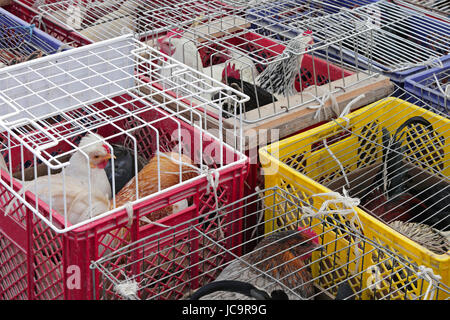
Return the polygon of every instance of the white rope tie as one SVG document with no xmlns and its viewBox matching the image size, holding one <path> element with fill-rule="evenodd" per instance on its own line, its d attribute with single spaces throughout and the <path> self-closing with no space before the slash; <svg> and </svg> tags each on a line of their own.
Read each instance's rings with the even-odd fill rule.
<svg viewBox="0 0 450 320">
<path fill-rule="evenodd" d="M 316 212 L 312 209 L 308 207 L 302 207 L 303 211 L 307 213 L 302 215 L 301 220 L 305 219 L 325 216 L 333 214 L 337 214 L 342 216 L 346 216 L 353 213 L 353 217 L 350 219 L 348 219 L 351 228 L 356 234 L 360 234 L 363 230 L 363 225 L 360 219 L 358 214 L 354 208 L 360 204 L 360 198 L 351 198 L 343 186 L 343 196 L 337 192 L 333 192 L 314 194 L 310 197 L 320 197 L 327 196 L 334 197 L 334 199 L 329 199 L 324 201 L 321 206 L 319 210 Z M 359 262 L 361 258 L 361 254 L 358 249 L 358 244 L 362 241 L 357 239 L 352 246 L 356 258 L 355 261 L 355 272 L 359 272 L 358 271 Z M 328 209 L 330 204 L 342 204 L 343 209 L 332 210 Z M 355 221 L 358 221 L 361 231 L 358 228 L 355 224 Z"/>
<path fill-rule="evenodd" d="M 343 166 L 341 162 L 339 160 L 334 154 L 328 146 L 326 142 L 326 139 L 324 139 L 322 140 L 325 148 L 330 155 L 335 161 L 339 166 L 342 174 L 346 182 L 347 187 L 351 188 L 350 187 L 350 184 Z"/>
<path fill-rule="evenodd" d="M 439 90 L 444 96 L 446 99 L 450 99 L 450 84 L 447 84 L 445 87 L 445 91 L 442 87 L 438 79 L 437 78 L 435 73 L 434 72 L 433 76 L 437 85 L 437 86 Z"/>
<path fill-rule="evenodd" d="M 330 92 L 328 92 L 320 98 L 319 98 L 315 96 L 311 93 L 309 92 L 304 92 L 307 94 L 311 95 L 319 104 L 320 105 L 315 105 L 307 106 L 308 109 L 316 109 L 316 111 L 312 119 L 316 119 L 320 121 L 321 115 L 321 111 L 324 107 L 329 98 L 331 101 L 331 107 L 335 110 L 339 110 L 337 102 L 335 96 Z"/>
<path fill-rule="evenodd" d="M 127 227 L 130 228 L 133 222 L 133 207 L 131 202 L 127 202 L 124 206 L 128 216 L 128 220 Z M 147 224 L 154 224 L 162 227 L 169 228 L 169 226 L 156 222 L 153 221 L 145 216 L 144 216 L 139 219 L 139 220 L 146 223 Z"/>
<path fill-rule="evenodd" d="M 215 207 L 218 213 L 219 211 L 219 203 L 218 199 L 217 190 L 219 183 L 220 173 L 216 169 L 212 169 L 205 165 L 202 165 L 201 174 L 205 174 L 208 183 L 206 187 L 206 193 L 209 194 L 212 190 L 215 201 Z M 222 239 L 226 237 L 222 229 L 220 218 L 221 217 L 217 217 L 217 222 L 218 230 L 219 234 Z"/>
<path fill-rule="evenodd" d="M 140 282 L 135 281 L 128 278 L 122 270 L 121 272 L 125 278 L 126 279 L 114 285 L 114 290 L 119 294 L 125 298 L 132 300 L 136 300 L 137 296 L 137 292 L 139 291 L 140 287 Z"/>
<path fill-rule="evenodd" d="M 433 296 L 436 289 L 436 282 L 438 282 L 442 279 L 440 275 L 434 275 L 433 270 L 422 265 L 423 266 L 419 266 L 419 271 L 417 275 L 419 279 L 423 279 L 429 282 L 429 285 L 424 296 L 424 300 L 431 300 L 432 295 Z"/>
<path fill-rule="evenodd" d="M 41 14 L 36 15 L 31 19 L 30 24 L 33 24 L 36 19 L 38 29 L 42 29 L 45 33 L 48 33 L 47 30 L 46 24 L 42 21 L 43 17 L 43 13 L 39 13 Z"/>
<path fill-rule="evenodd" d="M 338 118 L 341 118 L 345 120 L 347 124 L 348 127 L 350 123 L 350 121 L 346 116 L 350 113 L 351 109 L 351 107 L 355 104 L 360 100 L 364 98 L 365 98 L 365 94 L 361 94 L 350 101 L 342 111 Z"/>
</svg>

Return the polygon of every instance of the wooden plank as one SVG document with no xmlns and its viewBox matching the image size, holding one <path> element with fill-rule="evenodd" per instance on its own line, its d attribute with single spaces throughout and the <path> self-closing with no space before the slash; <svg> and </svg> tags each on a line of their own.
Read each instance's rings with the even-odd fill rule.
<svg viewBox="0 0 450 320">
<path fill-rule="evenodd" d="M 332 110 L 330 98 L 325 103 L 321 111 L 321 118 L 315 118 L 316 110 L 307 108 L 319 104 L 315 101 L 290 111 L 253 124 L 246 124 L 244 129 L 245 135 L 250 135 L 250 131 L 267 130 L 279 130 L 278 135 L 279 139 L 292 135 L 300 130 L 330 119 L 337 116 L 336 111 Z M 362 94 L 366 96 L 353 105 L 351 110 L 370 104 L 391 94 L 394 90 L 394 86 L 388 77 L 382 76 L 378 77 L 370 78 L 352 87 L 348 87 L 345 91 L 334 94 L 339 110 L 339 114 L 345 108 L 350 101 Z M 269 133 L 266 138 L 260 137 L 259 145 L 264 145 L 271 142 Z M 324 85 L 319 90 L 319 97 L 324 95 L 327 89 L 328 85 Z M 332 83 L 332 88 L 341 87 L 339 79 L 336 83 Z"/>
</svg>

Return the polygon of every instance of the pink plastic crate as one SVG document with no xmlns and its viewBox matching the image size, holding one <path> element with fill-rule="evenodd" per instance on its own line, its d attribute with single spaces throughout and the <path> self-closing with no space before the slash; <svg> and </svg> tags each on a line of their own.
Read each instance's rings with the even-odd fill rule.
<svg viewBox="0 0 450 320">
<path fill-rule="evenodd" d="M 105 298 L 101 285 L 94 287 L 93 280 L 98 274 L 89 269 L 90 262 L 98 259 L 118 248 L 152 234 L 163 227 L 155 225 L 140 225 L 139 218 L 184 199 L 188 199 L 189 207 L 175 214 L 170 215 L 156 222 L 171 226 L 192 219 L 202 222 L 202 216 L 215 209 L 216 205 L 214 194 L 206 190 L 208 180 L 204 177 L 199 179 L 192 179 L 173 189 L 146 200 L 138 202 L 133 206 L 133 222 L 130 227 L 128 217 L 125 209 L 65 233 L 57 233 L 22 204 L 13 212 L 5 216 L 4 209 L 12 199 L 12 195 L 1 185 L 0 192 L 0 299 L 94 299 Z M 236 162 L 241 157 L 228 147 L 223 146 L 226 163 L 219 169 L 220 177 L 217 193 L 219 206 L 223 206 L 241 198 L 243 194 L 242 185 L 247 172 L 248 160 Z M 154 121 L 153 126 L 157 128 L 159 133 L 160 151 L 170 151 L 176 144 L 171 139 L 172 132 L 178 128 L 176 122 L 167 117 L 167 112 L 155 107 L 143 113 L 142 117 L 147 121 Z M 155 152 L 156 133 L 146 126 L 133 131 L 133 135 L 138 141 L 138 153 L 149 159 Z M 202 251 L 191 258 L 206 260 L 201 268 L 214 268 L 220 265 L 226 257 L 209 259 L 209 253 L 220 256 L 220 247 L 215 247 L 216 251 L 207 253 Z M 242 229 L 241 222 L 234 222 L 242 213 L 234 213 L 223 217 L 224 233 L 229 236 Z M 37 199 L 40 213 L 47 217 L 52 215 L 54 224 L 62 223 L 62 216 L 54 211 L 50 213 L 47 204 Z M 200 131 L 182 121 L 181 129 L 188 130 L 193 138 L 185 146 L 190 150 L 195 151 L 194 139 L 199 137 Z M 112 99 L 118 102 L 129 101 L 129 111 L 143 108 L 142 101 L 132 101 L 129 96 L 123 95 Z M 115 130 L 113 124 L 105 124 L 98 128 L 98 133 L 106 138 L 114 134 Z M 7 162 L 11 161 L 14 169 L 20 160 L 19 145 L 11 148 L 12 157 Z M 203 136 L 203 150 L 213 147 L 218 141 Z M 226 247 L 234 247 L 241 241 L 239 236 L 227 237 Z M 112 123 L 123 128 L 135 125 L 123 118 Z M 60 153 L 69 150 L 68 146 L 61 144 L 48 152 Z M 206 229 L 216 227 L 220 222 L 213 219 L 201 227 Z M 169 299 L 179 298 L 183 292 L 175 291 L 165 297 Z M 112 102 L 101 102 L 94 105 L 98 109 L 107 108 Z M 32 193 L 27 192 L 26 197 L 30 204 L 35 204 L 36 199 Z M 1 170 L 1 178 L 10 184 L 9 175 Z M 166 287 L 178 282 L 176 278 L 167 279 Z M 189 245 L 193 248 L 201 248 L 202 244 L 194 241 Z M 19 190 L 21 186 L 19 182 L 13 181 L 14 191 Z M 59 127 L 62 130 L 70 130 L 71 125 L 68 123 Z M 31 154 L 23 153 L 24 161 L 32 160 Z M 127 146 L 126 142 L 111 138 L 110 143 L 122 143 Z M 179 238 L 189 239 L 190 234 L 179 234 Z M 185 267 L 187 272 L 197 272 L 192 268 Z M 197 284 L 193 283 L 191 289 L 195 289 Z M 115 117 L 118 109 L 114 109 Z M 198 152 L 191 152 L 194 156 Z"/>
</svg>

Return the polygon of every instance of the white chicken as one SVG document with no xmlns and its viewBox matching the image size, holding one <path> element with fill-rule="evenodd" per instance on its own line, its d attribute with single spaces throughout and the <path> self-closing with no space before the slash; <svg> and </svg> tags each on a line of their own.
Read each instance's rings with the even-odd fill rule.
<svg viewBox="0 0 450 320">
<path fill-rule="evenodd" d="M 183 36 L 184 31 L 172 30 L 157 40 L 157 45 L 162 52 L 178 61 L 183 63 L 219 81 L 222 81 L 222 74 L 228 64 L 233 64 L 235 69 L 239 71 L 242 80 L 250 83 L 254 83 L 257 75 L 257 70 L 253 62 L 250 58 L 246 57 L 244 52 L 238 52 L 234 50 L 226 50 L 226 52 L 219 52 L 214 55 L 221 60 L 226 60 L 226 62 L 207 67 L 203 67 L 202 59 L 196 44 L 196 41 L 187 37 Z M 161 75 L 166 76 L 166 74 Z"/>
<path fill-rule="evenodd" d="M 51 202 L 52 209 L 67 217 L 67 219 L 70 223 L 75 224 L 105 212 L 109 210 L 111 194 L 111 188 L 104 169 L 112 155 L 108 146 L 102 142 L 101 137 L 95 134 L 91 133 L 81 139 L 78 149 L 71 157 L 68 165 L 64 170 L 64 175 L 62 172 L 48 176 L 41 176 L 34 180 L 26 181 L 19 193 L 23 193 L 26 191 L 34 192 L 38 197 L 49 205 Z M 16 201 L 14 199 L 5 210 L 5 214 L 9 214 Z M 91 192 L 89 192 L 88 175 L 90 170 Z M 83 152 L 87 155 L 88 159 L 84 157 Z"/>
</svg>

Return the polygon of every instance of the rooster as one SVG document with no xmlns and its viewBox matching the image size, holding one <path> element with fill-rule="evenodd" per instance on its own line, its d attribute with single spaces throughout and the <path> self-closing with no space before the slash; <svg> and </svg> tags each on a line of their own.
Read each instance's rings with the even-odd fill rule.
<svg viewBox="0 0 450 320">
<path fill-rule="evenodd" d="M 304 54 L 313 43 L 312 32 L 313 31 L 307 30 L 300 35 L 290 40 L 286 47 L 284 52 L 286 52 L 288 56 L 287 58 L 272 62 L 259 75 L 256 80 L 258 85 L 263 89 L 273 94 L 277 94 L 285 96 L 293 95 L 296 92 L 295 87 L 295 80 L 300 71 Z"/>
<path fill-rule="evenodd" d="M 276 290 L 272 291 L 271 295 L 264 291 L 257 288 L 253 285 L 247 282 L 230 280 L 224 280 L 220 281 L 215 281 L 208 284 L 202 287 L 195 292 L 189 299 L 192 300 L 198 300 L 202 297 L 215 292 L 220 291 L 224 291 L 234 293 L 238 293 L 254 299 L 261 300 L 288 300 L 289 298 L 285 292 L 281 290 Z"/>
<path fill-rule="evenodd" d="M 108 211 L 109 207 L 109 200 L 111 197 L 111 188 L 104 169 L 112 155 L 111 151 L 107 145 L 103 143 L 101 137 L 93 133 L 89 133 L 81 139 L 77 150 L 71 157 L 69 161 L 69 165 L 64 169 L 65 175 L 61 172 L 50 176 L 41 176 L 31 181 L 26 181 L 19 193 L 27 191 L 35 192 L 36 196 L 48 204 L 52 203 L 52 208 L 59 213 L 64 213 L 66 208 L 67 219 L 70 223 L 75 224 L 102 213 Z M 7 215 L 17 200 L 13 200 L 4 211 Z M 89 194 L 88 172 L 90 171 L 91 193 Z M 83 154 L 87 154 L 88 158 L 87 161 Z"/>
<path fill-rule="evenodd" d="M 143 168 L 138 174 L 138 190 L 139 198 L 142 198 L 173 186 L 179 183 L 195 177 L 198 173 L 191 159 L 185 155 L 174 152 L 167 152 L 159 156 L 154 156 Z M 122 188 L 116 196 L 116 207 L 122 206 L 129 202 L 136 200 L 136 180 L 134 177 Z M 172 213 L 174 209 L 172 205 L 147 215 L 147 218 L 154 221 L 158 220 Z M 182 162 L 181 169 L 181 182 L 180 179 L 180 162 Z M 158 181 L 160 184 L 160 190 L 158 187 Z M 158 175 L 158 164 L 160 169 Z"/>
<path fill-rule="evenodd" d="M 135 154 L 133 150 L 118 144 L 110 144 L 113 148 L 115 157 L 114 164 L 114 184 L 115 188 L 111 191 L 116 194 L 123 188 L 125 184 L 129 182 L 135 175 L 135 156 L 137 156 L 138 172 L 142 169 L 147 162 L 141 157 Z M 106 174 L 112 189 L 113 185 L 112 166 L 112 161 L 110 160 L 105 168 Z"/>
<path fill-rule="evenodd" d="M 432 125 L 427 120 L 422 117 L 417 116 L 409 119 L 399 126 L 392 138 L 386 128 L 382 128 L 383 160 L 381 169 L 375 179 L 377 185 L 375 189 L 366 196 L 362 198 L 362 203 L 363 207 L 373 214 L 388 223 L 395 220 L 412 221 L 418 216 L 422 214 L 424 210 L 427 210 L 427 205 L 419 198 L 413 194 L 411 190 L 407 186 L 408 179 L 406 166 L 403 162 L 403 156 L 406 147 L 402 145 L 404 133 L 400 134 L 403 129 L 413 125 L 420 124 L 427 127 Z"/>
<path fill-rule="evenodd" d="M 272 95 L 263 89 L 256 85 L 254 85 L 241 79 L 239 70 L 235 69 L 235 65 L 228 64 L 222 71 L 222 82 L 227 85 L 238 91 L 242 92 L 244 94 L 249 96 L 251 100 L 244 102 L 244 112 L 250 111 L 264 105 L 275 102 L 277 101 L 276 97 Z M 229 114 L 236 115 L 240 114 L 240 110 L 234 110 L 234 104 L 227 101 L 224 101 L 221 105 L 225 112 L 223 116 L 227 118 L 231 116 Z M 213 96 L 212 101 L 219 101 L 222 92 L 218 92 Z"/>
<path fill-rule="evenodd" d="M 223 280 L 219 281 L 213 281 L 203 286 L 193 293 L 189 298 L 191 300 L 199 300 L 201 297 L 206 296 L 215 292 L 223 291 L 245 295 L 250 298 L 258 300 L 289 300 L 289 296 L 282 290 L 273 290 L 270 295 L 266 291 L 259 289 L 250 283 L 241 281 L 229 280 Z M 335 300 L 353 300 L 355 299 L 353 290 L 348 281 L 343 281 L 338 287 L 338 289 Z"/>
<path fill-rule="evenodd" d="M 230 263 L 221 273 L 215 281 L 230 280 L 234 280 L 247 282 L 258 288 L 269 291 L 280 290 L 285 291 L 285 286 L 294 290 L 297 295 L 287 292 L 289 299 L 298 300 L 298 295 L 305 299 L 311 298 L 314 294 L 314 290 L 311 273 L 307 269 L 305 261 L 311 257 L 312 252 L 322 247 L 318 243 L 318 237 L 312 230 L 300 228 L 296 230 L 282 231 L 273 233 L 265 237 L 255 248 L 252 252 Z M 221 300 L 244 299 L 248 299 L 248 297 L 239 293 L 224 292 L 217 292 L 208 295 L 203 298 L 208 299 Z M 284 286 L 282 286 L 270 278 L 265 275 L 267 274 L 281 282 Z"/>
</svg>

